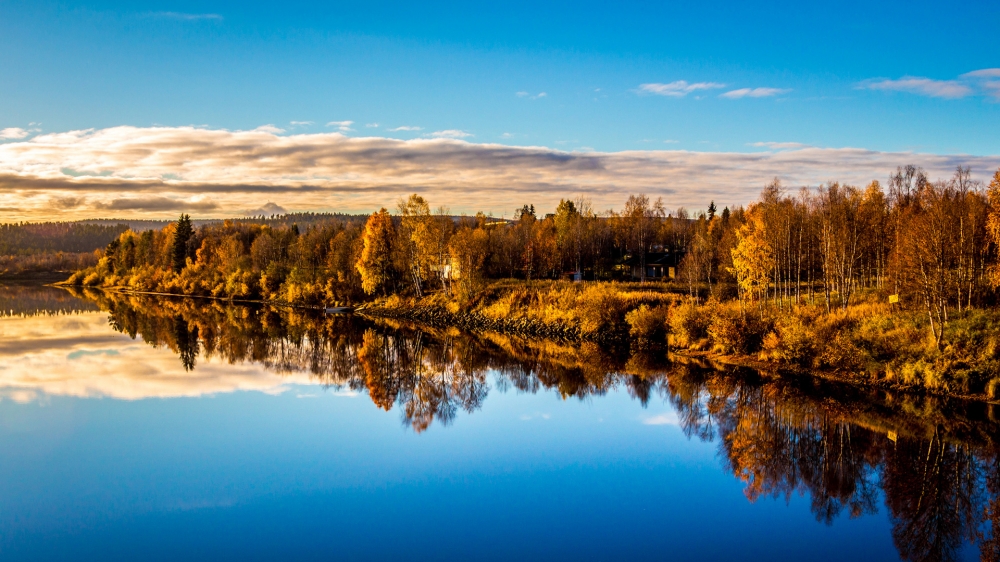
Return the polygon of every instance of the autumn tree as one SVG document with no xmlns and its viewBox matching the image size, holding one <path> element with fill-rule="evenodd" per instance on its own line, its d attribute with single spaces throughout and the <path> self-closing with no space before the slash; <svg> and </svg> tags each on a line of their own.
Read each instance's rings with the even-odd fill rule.
<svg viewBox="0 0 1000 562">
<path fill-rule="evenodd" d="M 401 256 L 402 268 L 407 271 L 416 295 L 421 296 L 423 292 L 423 280 L 429 275 L 430 265 L 429 255 L 436 238 L 434 230 L 435 225 L 431 218 L 429 205 L 425 199 L 417 194 L 413 194 L 406 200 L 400 200 L 396 206 L 401 217 L 397 250 Z"/>
<path fill-rule="evenodd" d="M 554 218 L 556 233 L 556 241 L 564 267 L 568 264 L 572 264 L 574 271 L 581 271 L 582 266 L 583 238 L 583 218 L 576 204 L 571 200 L 561 199 L 556 211 Z"/>
<path fill-rule="evenodd" d="M 747 220 L 739 229 L 737 233 L 737 244 L 732 250 L 732 258 L 733 264 L 732 273 L 736 277 L 741 304 L 745 301 L 753 302 L 762 300 L 766 298 L 771 272 L 774 266 L 773 251 L 767 241 L 767 234 L 762 215 L 758 206 L 754 205 L 746 210 Z"/>
<path fill-rule="evenodd" d="M 641 194 L 639 195 L 630 195 L 622 212 L 622 221 L 627 237 L 628 248 L 638 256 L 641 270 L 640 279 L 645 282 L 646 272 L 646 254 L 649 250 L 665 212 L 661 198 L 651 203 L 647 195 Z"/>
<path fill-rule="evenodd" d="M 987 229 L 994 247 L 1000 247 L 1000 169 L 998 169 L 994 175 L 989 185 L 988 190 L 989 212 L 987 222 Z M 1000 266 L 996 264 L 991 266 L 989 274 L 991 283 L 994 288 L 1000 287 Z"/>
<path fill-rule="evenodd" d="M 854 289 L 861 250 L 862 236 L 865 229 L 861 221 L 862 194 L 856 188 L 833 183 L 819 190 L 818 209 L 821 238 L 821 253 L 823 261 L 824 287 L 827 311 L 831 306 L 831 290 L 836 290 L 841 307 L 847 309 Z"/>
<path fill-rule="evenodd" d="M 453 261 L 453 276 L 457 279 L 459 287 L 458 294 L 463 299 L 470 299 L 481 288 L 484 277 L 484 266 L 490 252 L 489 243 L 489 234 L 484 228 L 465 225 L 457 230 L 450 240 L 450 250 Z"/>
<path fill-rule="evenodd" d="M 362 235 L 363 247 L 361 254 L 357 262 L 356 267 L 361 277 L 363 290 L 370 295 L 380 291 L 384 293 L 387 289 L 392 277 L 392 254 L 395 231 L 391 217 L 384 207 L 371 215 L 366 224 Z"/>
</svg>

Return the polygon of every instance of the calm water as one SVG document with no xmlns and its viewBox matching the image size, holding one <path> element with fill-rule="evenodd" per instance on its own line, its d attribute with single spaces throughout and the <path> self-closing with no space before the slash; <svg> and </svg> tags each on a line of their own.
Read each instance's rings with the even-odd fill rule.
<svg viewBox="0 0 1000 562">
<path fill-rule="evenodd" d="M 535 342 L 443 331 L 422 333 L 408 326 L 188 300 L 122 298 L 44 288 L 0 286 L 0 555 L 4 560 L 113 559 L 536 560 L 878 560 L 997 559 L 989 518 L 1000 509 L 997 434 L 992 407 L 859 391 L 802 381 L 784 381 L 653 356 L 605 353 L 593 346 Z"/>
</svg>

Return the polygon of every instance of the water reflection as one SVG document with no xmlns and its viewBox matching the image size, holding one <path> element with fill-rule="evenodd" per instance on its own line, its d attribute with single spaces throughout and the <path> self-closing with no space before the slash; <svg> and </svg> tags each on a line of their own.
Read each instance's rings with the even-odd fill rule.
<svg viewBox="0 0 1000 562">
<path fill-rule="evenodd" d="M 719 438 L 720 452 L 729 471 L 745 483 L 745 493 L 750 502 L 762 497 L 788 497 L 795 492 L 809 495 L 816 519 L 828 524 L 845 513 L 852 518 L 877 512 L 880 488 L 890 517 L 894 542 L 904 560 L 953 560 L 965 542 L 979 542 L 982 560 L 998 560 L 998 540 L 991 530 L 997 519 L 1000 476 L 993 423 L 985 420 L 981 426 L 956 414 L 948 423 L 926 423 L 915 433 L 899 434 L 895 418 L 881 415 L 869 405 L 852 410 L 849 404 L 819 404 L 785 392 L 778 384 L 744 385 L 722 375 L 672 376 L 669 398 L 679 411 L 685 433 L 704 439 Z"/>
<path fill-rule="evenodd" d="M 96 303 L 76 297 L 62 289 L 29 283 L 20 284 L 0 283 L 0 318 L 13 317 L 47 316 L 96 311 L 99 309 Z"/>
<path fill-rule="evenodd" d="M 420 433 L 434 422 L 447 426 L 461 410 L 470 413 L 480 408 L 489 393 L 488 374 L 493 373 L 497 387 L 531 393 L 554 388 L 564 397 L 589 397 L 623 386 L 645 405 L 657 383 L 665 380 L 663 371 L 650 370 L 633 357 L 633 373 L 623 371 L 626 362 L 602 352 L 595 344 L 579 346 L 517 340 L 494 334 L 477 337 L 455 331 L 427 331 L 392 323 L 377 323 L 355 316 L 327 316 L 303 310 L 237 306 L 215 301 L 126 296 L 90 291 L 77 294 L 93 302 L 110 314 L 109 323 L 114 330 L 157 347 L 165 347 L 178 356 L 185 371 L 197 372 L 199 361 L 221 361 L 234 365 L 259 364 L 276 374 L 301 375 L 331 388 L 366 392 L 375 405 L 387 411 L 399 407 L 405 423 Z"/>
<path fill-rule="evenodd" d="M 1000 518 L 1000 463 L 995 406 L 934 398 L 861 390 L 822 381 L 791 379 L 674 357 L 607 352 L 594 345 L 529 341 L 492 334 L 471 335 L 448 330 L 419 330 L 414 327 L 353 317 L 330 317 L 299 310 L 234 306 L 219 302 L 125 296 L 90 292 L 78 295 L 107 314 L 112 329 L 137 345 L 151 345 L 170 352 L 145 362 L 172 361 L 176 370 L 167 378 L 190 389 L 174 396 L 216 392 L 227 387 L 275 390 L 288 380 L 317 383 L 336 389 L 364 393 L 382 410 L 395 411 L 417 432 L 452 422 L 462 412 L 473 413 L 482 407 L 491 391 L 558 392 L 562 397 L 584 399 L 623 389 L 642 405 L 662 399 L 673 405 L 679 425 L 688 438 L 716 442 L 723 467 L 742 483 L 748 501 L 806 495 L 818 523 L 882 513 L 888 516 L 898 553 L 905 560 L 950 560 L 962 557 L 972 543 L 983 560 L 1000 560 L 1000 539 L 992 530 Z M 128 392 L 101 387 L 109 395 L 134 397 L 170 386 L 141 387 L 143 376 L 107 373 L 118 384 L 140 390 Z M 65 374 L 60 386 L 47 379 L 35 386 L 23 371 L 16 380 L 19 390 L 82 392 L 72 386 L 73 374 Z M 93 344 L 77 359 L 109 362 Z M 153 365 L 147 376 L 156 379 L 169 370 Z M 102 334 L 77 328 L 78 337 L 99 338 Z M 107 352 L 128 353 L 121 344 Z M 2 370 L 6 387 L 14 380 Z M 250 368 L 262 364 L 266 373 Z M 7 350 L 12 357 L 24 350 Z"/>
</svg>

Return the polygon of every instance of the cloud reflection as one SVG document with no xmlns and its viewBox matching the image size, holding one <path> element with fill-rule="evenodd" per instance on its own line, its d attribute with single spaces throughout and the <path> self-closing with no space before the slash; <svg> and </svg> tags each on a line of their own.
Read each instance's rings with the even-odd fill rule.
<svg viewBox="0 0 1000 562">
<path fill-rule="evenodd" d="M 185 371 L 176 354 L 166 347 L 156 348 L 108 329 L 107 314 L 93 312 L 67 316 L 42 316 L 0 319 L 0 363 L 6 367 L 0 370 L 0 399 L 23 403 L 36 401 L 45 396 L 69 396 L 83 398 L 103 397 L 126 400 L 153 398 L 193 397 L 244 390 L 278 394 L 296 385 L 317 385 L 307 374 L 293 373 L 279 375 L 253 363 L 229 364 L 221 360 L 202 359 L 196 371 Z"/>
</svg>

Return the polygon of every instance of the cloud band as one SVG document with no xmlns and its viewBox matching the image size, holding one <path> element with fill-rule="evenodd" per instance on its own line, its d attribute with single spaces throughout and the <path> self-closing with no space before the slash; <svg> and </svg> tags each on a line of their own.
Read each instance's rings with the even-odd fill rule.
<svg viewBox="0 0 1000 562">
<path fill-rule="evenodd" d="M 924 167 L 932 178 L 947 178 L 958 165 L 971 166 L 975 176 L 985 179 L 1000 166 L 1000 156 L 938 155 L 903 152 L 891 153 L 855 148 L 828 149 L 807 147 L 746 153 L 673 151 L 565 152 L 542 147 L 515 147 L 447 139 L 400 140 L 381 137 L 350 138 L 338 133 L 283 135 L 268 130 L 234 131 L 186 127 L 114 128 L 39 135 L 29 140 L 0 144 L 0 207 L 11 220 L 71 219 L 98 216 L 164 216 L 180 210 L 203 216 L 233 216 L 272 201 L 289 210 L 332 210 L 363 213 L 391 204 L 402 194 L 418 192 L 456 212 L 482 211 L 509 215 L 514 208 L 529 202 L 542 209 L 554 207 L 560 198 L 586 196 L 600 209 L 620 206 L 629 192 L 663 196 L 668 207 L 704 208 L 710 200 L 729 205 L 749 203 L 767 181 L 777 176 L 788 186 L 813 185 L 833 180 L 857 184 L 884 178 L 898 165 L 913 164 Z"/>
</svg>

